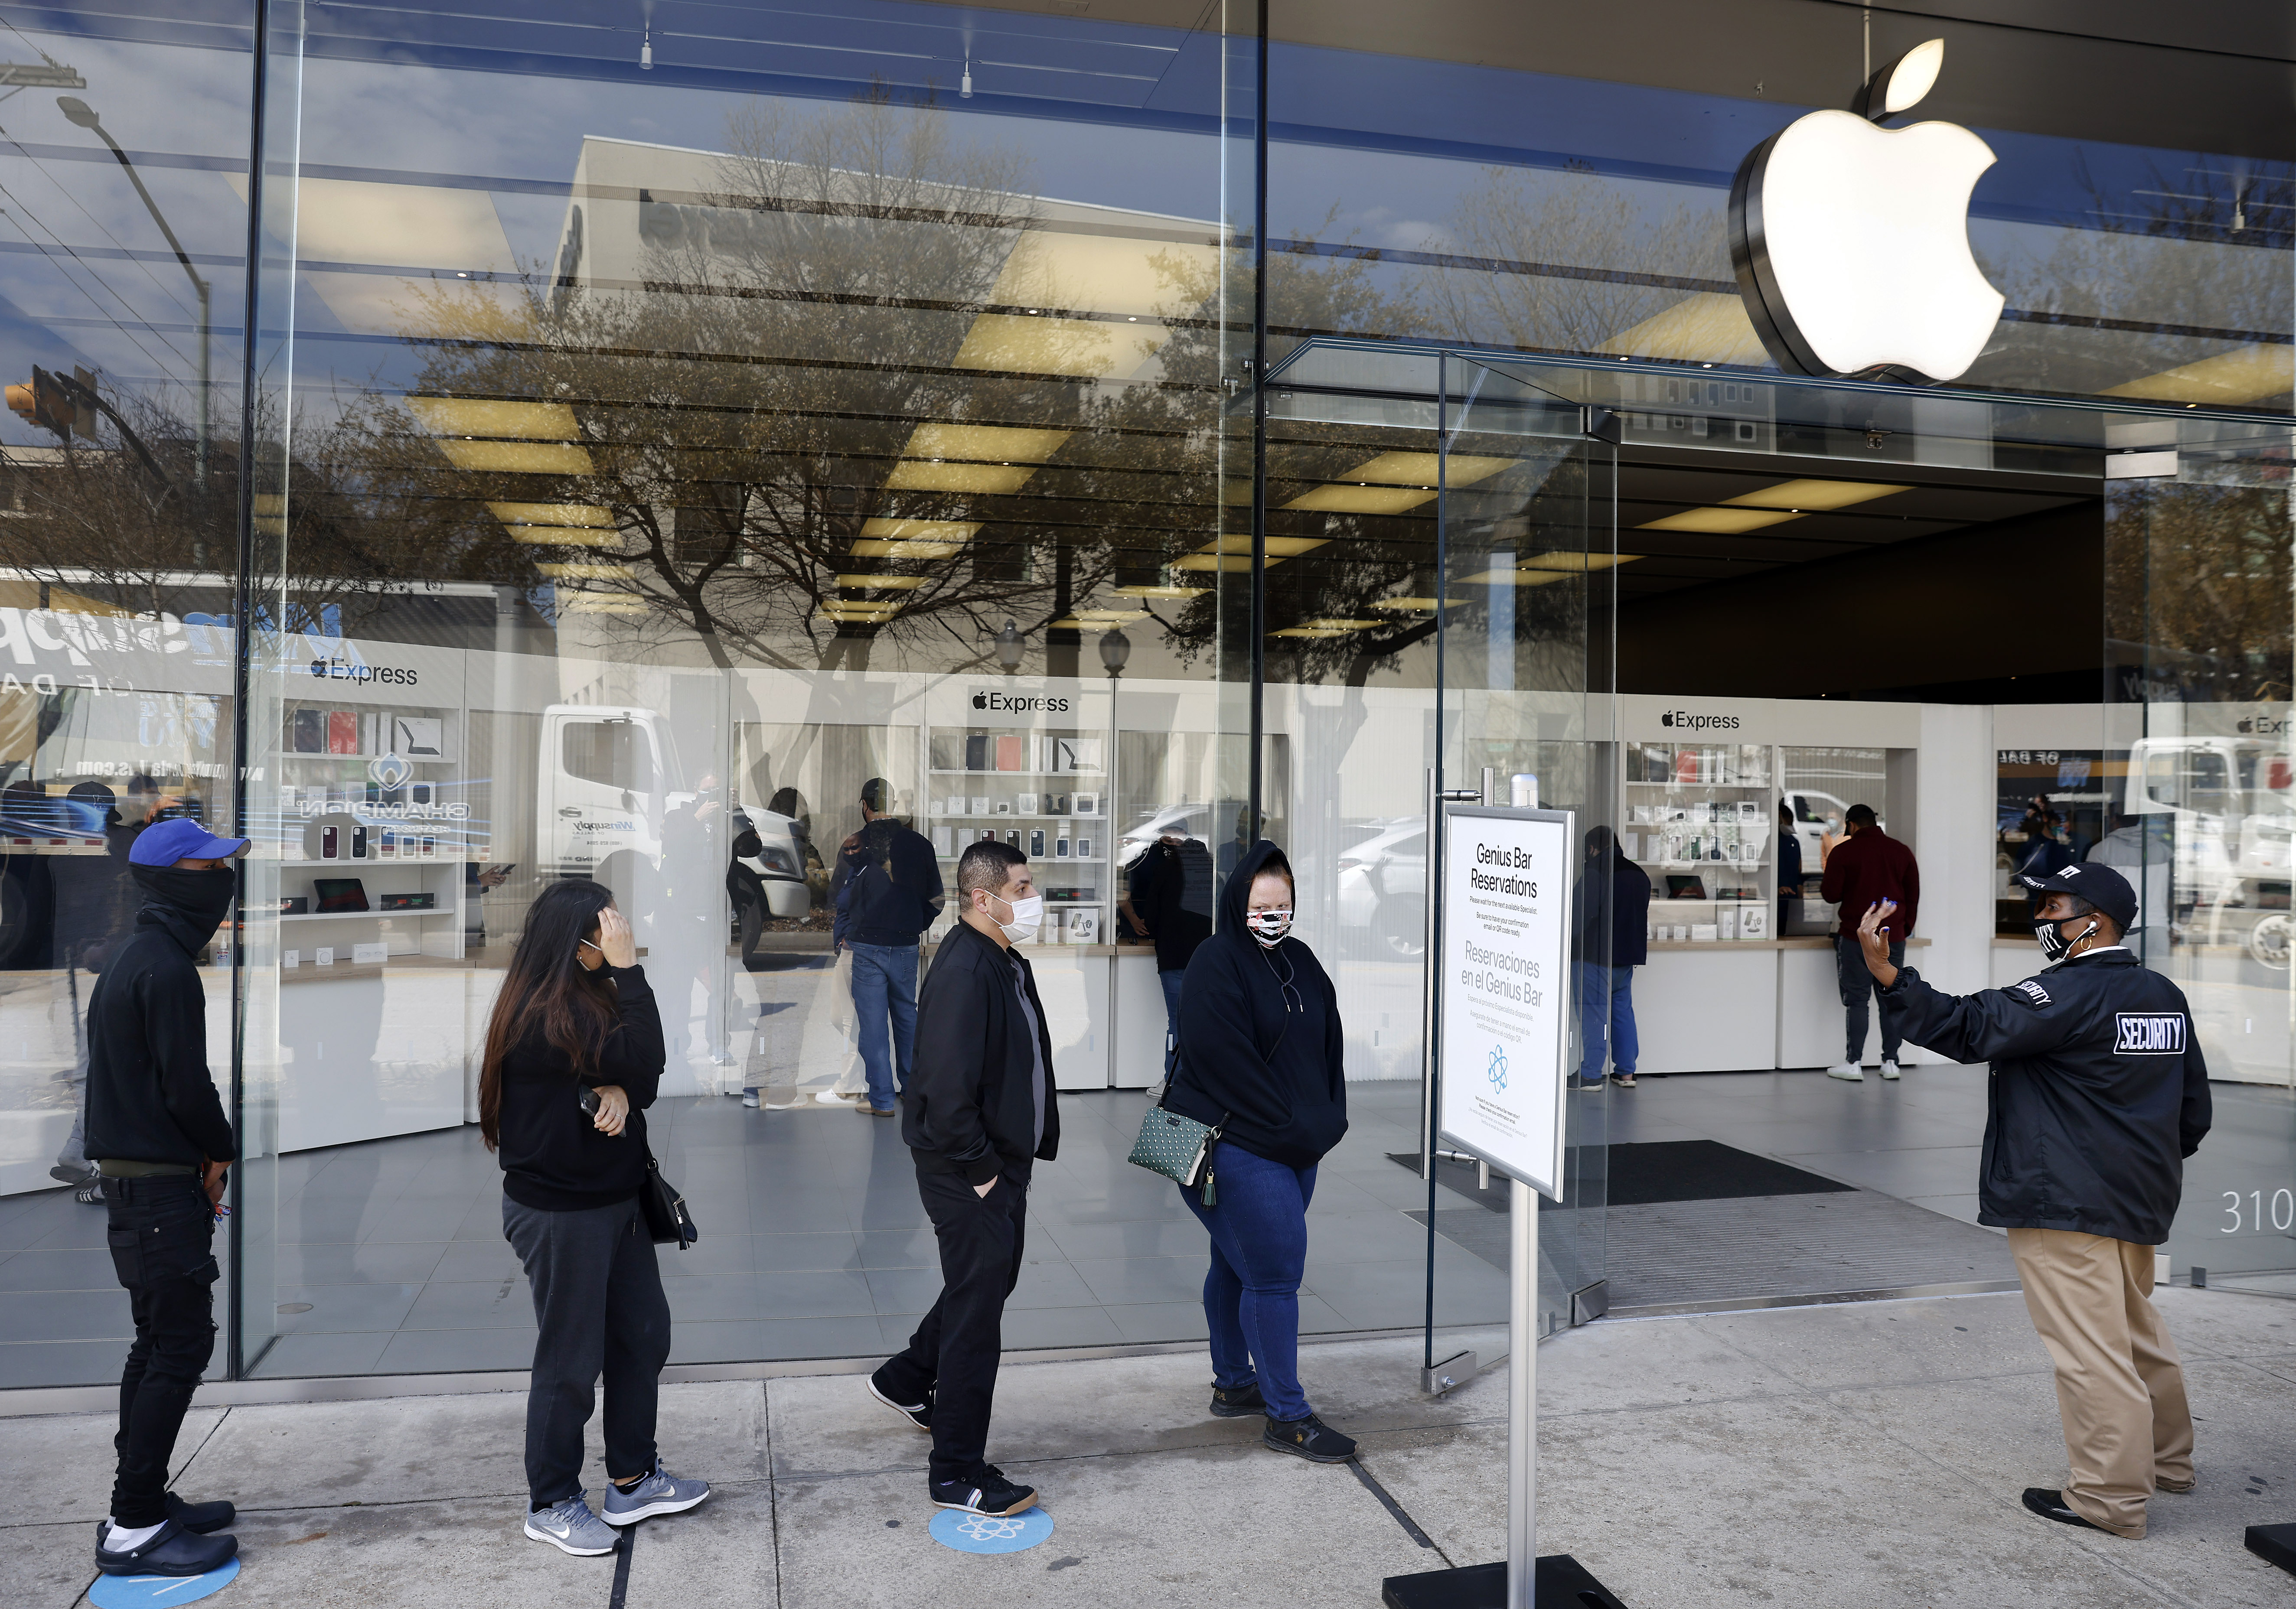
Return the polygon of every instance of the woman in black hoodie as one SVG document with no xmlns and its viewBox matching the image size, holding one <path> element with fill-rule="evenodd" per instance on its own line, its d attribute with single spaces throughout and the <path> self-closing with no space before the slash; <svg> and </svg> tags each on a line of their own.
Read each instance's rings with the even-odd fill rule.
<svg viewBox="0 0 2296 1609">
<path fill-rule="evenodd" d="M 1320 1463 L 1352 1457 L 1356 1443 L 1317 1419 L 1297 1381 L 1298 1295 L 1306 1253 L 1306 1218 L 1319 1162 L 1346 1132 L 1342 1028 L 1333 986 L 1309 949 L 1290 935 L 1294 906 L 1293 873 L 1276 845 L 1262 838 L 1242 858 L 1222 890 L 1219 927 L 1192 956 L 1184 982 L 1179 1063 L 1164 1099 L 1165 1108 L 1223 1129 L 1211 1159 L 1216 1205 L 1205 1206 L 1201 1191 L 1182 1187 L 1181 1197 L 1211 1235 L 1211 1262 L 1203 1290 L 1215 1377 L 1211 1412 L 1223 1418 L 1265 1412 L 1267 1445 Z"/>
<path fill-rule="evenodd" d="M 529 1277 L 538 1330 L 529 1381 L 525 1458 L 530 1500 L 524 1534 L 574 1555 L 598 1556 L 614 1552 L 613 1527 L 696 1507 L 709 1494 L 706 1482 L 673 1476 L 661 1467 L 654 1439 L 660 1373 L 670 1349 L 671 1318 L 639 1197 L 649 1172 L 644 1110 L 653 1104 L 667 1056 L 658 1010 L 637 957 L 631 928 L 603 885 L 570 878 L 548 886 L 534 902 L 496 1001 L 480 1085 L 480 1131 L 504 1170 L 504 1228 Z M 586 1503 L 581 1477 L 585 1430 L 603 1374 L 607 1487 L 601 1516 Z"/>
</svg>

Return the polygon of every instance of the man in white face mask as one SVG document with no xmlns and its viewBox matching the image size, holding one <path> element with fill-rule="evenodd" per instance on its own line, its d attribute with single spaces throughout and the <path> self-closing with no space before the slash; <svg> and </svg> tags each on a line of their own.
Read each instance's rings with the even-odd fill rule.
<svg viewBox="0 0 2296 1609">
<path fill-rule="evenodd" d="M 960 922 L 941 942 L 918 996 L 915 1064 L 902 1101 L 902 1137 L 913 1152 L 922 1203 L 935 1229 L 945 1287 L 904 1350 L 870 1376 L 870 1395 L 933 1439 L 928 1494 L 937 1506 L 997 1516 L 1022 1513 L 1038 1501 L 1035 1490 L 1010 1481 L 984 1458 L 1000 1352 L 1002 1312 L 1022 1265 L 1027 1190 L 1034 1161 L 1055 1156 L 1060 1129 L 1044 1011 L 1028 961 L 1016 947 L 1034 942 L 1044 910 L 1024 855 L 1009 845 L 986 840 L 969 845 L 957 864 Z"/>
</svg>

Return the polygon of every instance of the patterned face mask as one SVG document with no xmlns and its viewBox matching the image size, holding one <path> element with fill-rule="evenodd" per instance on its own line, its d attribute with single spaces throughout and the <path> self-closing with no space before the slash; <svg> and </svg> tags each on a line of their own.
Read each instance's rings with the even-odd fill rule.
<svg viewBox="0 0 2296 1609">
<path fill-rule="evenodd" d="M 1265 948 L 1274 948 L 1287 936 L 1293 921 L 1293 911 L 1288 908 L 1259 911 L 1247 913 L 1247 925 L 1259 943 Z"/>
</svg>

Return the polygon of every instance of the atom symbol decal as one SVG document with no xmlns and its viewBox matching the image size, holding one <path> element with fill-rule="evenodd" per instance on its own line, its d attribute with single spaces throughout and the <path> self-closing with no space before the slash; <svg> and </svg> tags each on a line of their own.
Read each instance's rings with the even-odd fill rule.
<svg viewBox="0 0 2296 1609">
<path fill-rule="evenodd" d="M 1489 1056 L 1487 1071 L 1489 1082 L 1499 1090 L 1504 1090 L 1506 1087 L 1508 1074 L 1508 1063 L 1503 1048 L 1496 1045 L 1492 1049 Z"/>
<path fill-rule="evenodd" d="M 959 1522 L 957 1529 L 965 1535 L 976 1540 L 985 1541 L 1008 1540 L 1021 1535 L 1026 1526 L 1024 1518 L 974 1515 Z"/>
</svg>

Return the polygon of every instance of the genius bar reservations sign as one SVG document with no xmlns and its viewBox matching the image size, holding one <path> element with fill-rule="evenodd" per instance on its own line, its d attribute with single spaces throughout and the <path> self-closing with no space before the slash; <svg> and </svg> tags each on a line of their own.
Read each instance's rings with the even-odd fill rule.
<svg viewBox="0 0 2296 1609">
<path fill-rule="evenodd" d="M 1443 1140 L 1557 1200 L 1563 1185 L 1563 1073 L 1570 995 L 1568 918 L 1580 858 L 1573 853 L 1574 816 L 1564 812 L 1447 804 L 1442 882 L 1442 968 L 1438 984 L 1440 1060 L 1439 1130 Z"/>
</svg>

